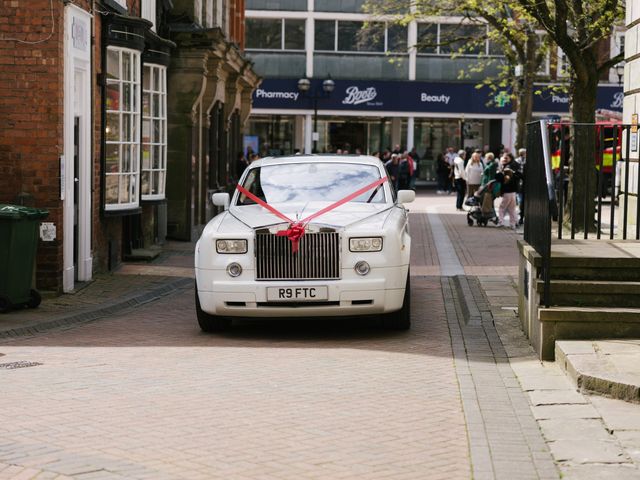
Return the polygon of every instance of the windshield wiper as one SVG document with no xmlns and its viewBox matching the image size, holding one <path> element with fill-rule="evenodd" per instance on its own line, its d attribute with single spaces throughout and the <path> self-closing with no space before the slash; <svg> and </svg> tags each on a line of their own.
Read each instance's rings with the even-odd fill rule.
<svg viewBox="0 0 640 480">
<path fill-rule="evenodd" d="M 366 202 L 366 203 L 370 203 L 376 195 L 381 187 L 382 185 L 383 184 L 379 184 L 374 190 Z"/>
</svg>

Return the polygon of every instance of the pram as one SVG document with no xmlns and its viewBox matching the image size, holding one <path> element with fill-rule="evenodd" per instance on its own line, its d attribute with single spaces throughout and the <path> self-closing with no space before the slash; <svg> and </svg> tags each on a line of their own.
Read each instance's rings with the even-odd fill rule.
<svg viewBox="0 0 640 480">
<path fill-rule="evenodd" d="M 465 205 L 471 207 L 467 214 L 467 222 L 469 226 L 473 226 L 474 222 L 478 226 L 487 226 L 489 221 L 498 224 L 498 219 L 493 204 L 494 200 L 498 195 L 500 191 L 500 185 L 496 180 L 492 180 L 484 185 L 465 201 Z"/>
</svg>

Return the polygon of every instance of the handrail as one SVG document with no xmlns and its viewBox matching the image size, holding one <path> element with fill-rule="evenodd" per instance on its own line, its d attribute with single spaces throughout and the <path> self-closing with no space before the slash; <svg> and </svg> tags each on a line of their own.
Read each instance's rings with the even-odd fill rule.
<svg viewBox="0 0 640 480">
<path fill-rule="evenodd" d="M 552 231 L 557 228 L 557 239 L 562 240 L 566 229 L 571 239 L 575 239 L 578 234 L 586 240 L 615 239 L 630 239 L 629 222 L 635 221 L 635 239 L 640 241 L 640 209 L 636 205 L 635 219 L 631 218 L 629 210 L 629 196 L 635 196 L 638 200 L 638 187 L 640 183 L 640 163 L 636 160 L 631 161 L 630 144 L 638 145 L 638 126 L 609 123 L 552 123 L 542 120 L 527 124 L 527 161 L 525 167 L 525 225 L 524 238 L 542 258 L 540 275 L 544 281 L 544 305 L 548 307 L 550 302 L 550 282 Z M 587 155 L 594 159 L 590 162 L 572 163 L 572 158 L 576 155 L 575 146 L 579 155 Z M 572 177 L 583 182 L 582 189 L 573 188 L 569 193 L 568 182 Z M 577 146 L 571 143 L 571 138 L 584 142 Z M 578 191 L 583 193 L 578 199 Z"/>
</svg>

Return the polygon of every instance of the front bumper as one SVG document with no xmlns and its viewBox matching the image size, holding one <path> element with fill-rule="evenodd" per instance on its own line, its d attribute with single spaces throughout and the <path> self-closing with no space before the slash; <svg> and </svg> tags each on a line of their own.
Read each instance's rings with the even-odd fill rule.
<svg viewBox="0 0 640 480">
<path fill-rule="evenodd" d="M 254 271 L 245 271 L 241 277 L 232 280 L 223 270 L 196 269 L 196 277 L 201 308 L 206 312 L 215 315 L 242 317 L 269 317 L 340 316 L 380 314 L 399 310 L 402 306 L 408 269 L 408 265 L 394 267 L 376 268 L 364 277 L 357 276 L 352 269 L 343 269 L 341 280 L 277 281 L 257 281 L 248 279 L 254 277 Z M 328 290 L 328 299 L 320 303 L 306 302 L 268 302 L 267 297 L 267 287 L 299 287 L 303 286 L 326 286 Z"/>
</svg>

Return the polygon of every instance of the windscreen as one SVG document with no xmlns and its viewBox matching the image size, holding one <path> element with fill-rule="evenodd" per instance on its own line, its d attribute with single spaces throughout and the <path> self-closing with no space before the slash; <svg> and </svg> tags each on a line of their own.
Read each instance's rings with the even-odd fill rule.
<svg viewBox="0 0 640 480">
<path fill-rule="evenodd" d="M 252 169 L 248 174 L 242 186 L 251 193 L 270 204 L 323 201 L 324 202 L 334 202 L 342 199 L 381 178 L 379 168 L 373 165 L 349 163 L 326 163 L 311 162 L 305 163 L 270 165 Z M 383 183 L 355 198 L 351 202 L 374 203 L 386 203 Z M 238 205 L 250 205 L 256 203 L 242 193 L 238 198 Z"/>
</svg>

